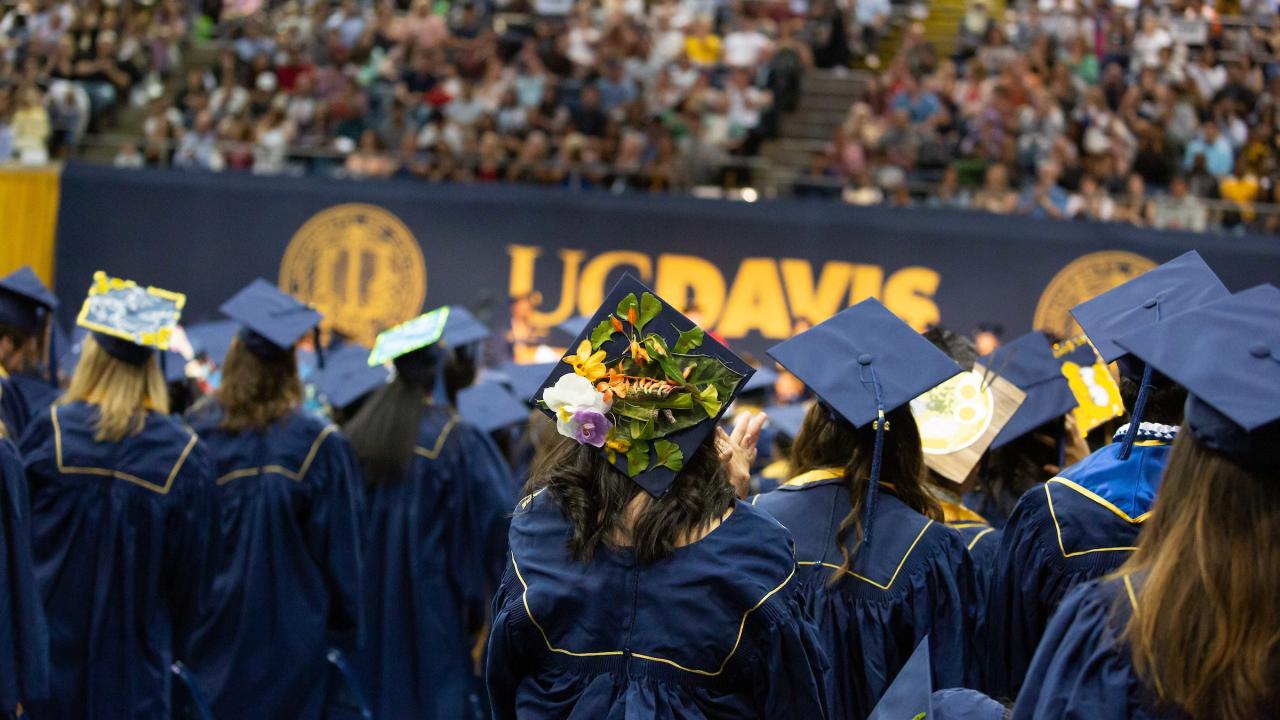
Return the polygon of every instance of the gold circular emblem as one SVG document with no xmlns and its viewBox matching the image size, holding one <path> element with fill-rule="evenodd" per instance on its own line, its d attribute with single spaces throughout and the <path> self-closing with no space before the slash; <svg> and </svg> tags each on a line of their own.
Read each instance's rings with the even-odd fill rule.
<svg viewBox="0 0 1280 720">
<path fill-rule="evenodd" d="M 292 238 L 281 262 L 279 284 L 286 291 L 311 304 L 325 315 L 325 325 L 366 346 L 371 346 L 379 332 L 418 315 L 426 294 L 426 268 L 420 246 L 408 228 L 393 214 L 373 205 L 352 203 L 328 208 L 309 219 Z"/>
<path fill-rule="evenodd" d="M 1069 263 L 1052 278 L 1041 296 L 1034 315 L 1033 326 L 1051 333 L 1062 339 L 1071 338 L 1081 334 L 1081 329 L 1069 312 L 1071 308 L 1156 267 L 1156 263 L 1141 255 L 1124 251 L 1101 251 L 1082 256 Z"/>
<path fill-rule="evenodd" d="M 984 387 L 981 373 L 969 371 L 957 375 L 911 401 L 910 406 L 920 432 L 923 452 L 927 454 L 949 454 L 965 449 L 981 438 L 992 421 L 995 405 L 992 391 L 989 386 Z"/>
</svg>

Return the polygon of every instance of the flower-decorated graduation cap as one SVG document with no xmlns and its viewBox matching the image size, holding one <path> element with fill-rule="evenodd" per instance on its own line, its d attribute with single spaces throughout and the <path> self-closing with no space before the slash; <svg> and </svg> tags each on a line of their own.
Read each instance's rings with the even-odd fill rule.
<svg viewBox="0 0 1280 720">
<path fill-rule="evenodd" d="M 362 346 L 351 344 L 342 347 L 330 354 L 323 369 L 315 371 L 309 381 L 332 409 L 345 409 L 377 390 L 390 381 L 392 374 L 389 368 L 381 364 L 373 366 L 368 365 L 369 351 Z"/>
<path fill-rule="evenodd" d="M 1005 344 L 979 361 L 987 370 L 1008 380 L 1024 392 L 1025 398 L 1012 417 L 991 443 L 992 450 L 1001 447 L 1050 421 L 1069 413 L 1078 403 L 1067 379 L 1062 373 L 1061 365 L 1045 335 L 1039 331 L 1032 331 Z"/>
<path fill-rule="evenodd" d="M 605 451 L 611 463 L 654 497 L 662 497 L 686 462 L 711 431 L 754 369 L 628 274 L 611 290 L 563 359 L 546 379 L 535 399 L 546 413 L 556 421 L 559 433 Z"/>
<path fill-rule="evenodd" d="M 808 386 L 830 410 L 858 428 L 875 423 L 876 435 L 865 516 L 870 519 L 874 507 L 883 447 L 883 433 L 892 429 L 886 427 L 885 414 L 905 405 L 918 396 L 961 372 L 958 365 L 874 298 L 869 298 L 769 350 L 769 355 Z M 864 543 L 869 544 L 871 523 L 864 522 Z"/>
<path fill-rule="evenodd" d="M 220 307 L 221 313 L 241 324 L 242 329 L 238 337 L 250 352 L 263 359 L 279 357 L 292 351 L 295 344 L 308 332 L 318 332 L 323 315 L 263 279 L 258 278 L 233 296 Z M 317 341 L 317 353 L 319 358 L 319 345 Z"/>
<path fill-rule="evenodd" d="M 1143 328 L 1116 339 L 1119 346 L 1189 390 L 1184 422 L 1198 443 L 1244 467 L 1256 469 L 1280 469 L 1280 289 L 1265 284 L 1203 306 L 1163 322 L 1160 327 Z M 1195 348 L 1211 349 L 1196 353 Z"/>
<path fill-rule="evenodd" d="M 491 336 L 491 331 L 462 305 L 448 306 L 448 313 L 443 332 L 443 341 L 449 346 L 455 348 L 461 347 L 485 340 Z"/>
<path fill-rule="evenodd" d="M 469 424 L 487 433 L 526 422 L 531 414 L 528 406 L 498 382 L 487 381 L 462 389 L 457 395 L 457 408 L 459 416 Z"/>
<path fill-rule="evenodd" d="M 370 367 L 384 364 L 412 352 L 433 346 L 443 338 L 452 309 L 448 306 L 443 306 L 384 331 L 377 336 L 374 346 L 367 359 L 367 363 Z"/>
<path fill-rule="evenodd" d="M 127 363 L 138 365 L 150 358 L 155 350 L 168 350 L 171 336 L 185 304 L 185 295 L 153 287 L 143 287 L 130 280 L 110 277 L 100 271 L 94 274 L 93 283 L 77 318 L 77 325 L 93 333 L 95 341 L 112 357 Z"/>
</svg>

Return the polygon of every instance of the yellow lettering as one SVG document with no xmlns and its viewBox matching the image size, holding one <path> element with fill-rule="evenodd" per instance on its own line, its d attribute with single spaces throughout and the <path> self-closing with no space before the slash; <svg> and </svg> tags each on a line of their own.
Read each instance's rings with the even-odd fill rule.
<svg viewBox="0 0 1280 720">
<path fill-rule="evenodd" d="M 746 258 L 740 266 L 727 301 L 724 315 L 718 327 L 721 334 L 728 338 L 740 338 L 753 329 L 769 339 L 783 339 L 789 337 L 791 332 L 791 323 L 777 266 L 772 258 Z"/>
<path fill-rule="evenodd" d="M 716 266 L 707 260 L 694 256 L 674 254 L 663 254 L 658 257 L 655 292 L 678 310 L 685 311 L 693 304 L 700 310 L 702 325 L 707 328 L 714 327 L 724 307 L 726 290 L 724 277 Z"/>
<path fill-rule="evenodd" d="M 507 252 L 510 258 L 509 297 L 514 298 L 523 296 L 533 291 L 534 287 L 534 271 L 537 258 L 542 254 L 542 249 L 535 246 L 508 245 Z"/>
<path fill-rule="evenodd" d="M 940 282 L 940 275 L 932 269 L 918 266 L 913 266 L 899 269 L 891 275 L 884 286 L 884 302 L 887 308 L 918 331 L 922 331 L 928 327 L 937 323 L 940 318 L 940 313 L 933 299 Z"/>
<path fill-rule="evenodd" d="M 568 319 L 573 313 L 577 294 L 577 278 L 585 254 L 583 250 L 565 249 L 557 253 L 562 262 L 561 296 L 553 311 L 545 312 L 535 309 L 530 318 L 530 323 L 536 327 L 544 328 L 553 326 Z M 511 245 L 506 248 L 511 259 L 511 274 L 509 280 L 509 292 L 512 297 L 519 297 L 533 291 L 536 261 L 542 252 L 539 247 Z"/>
<path fill-rule="evenodd" d="M 652 264 L 650 258 L 642 253 L 630 251 L 611 251 L 595 256 L 584 266 L 578 280 L 579 293 L 578 302 L 579 313 L 588 316 L 594 314 L 602 302 L 609 273 L 617 267 L 629 266 L 635 269 L 641 281 L 649 284 L 652 271 Z"/>
<path fill-rule="evenodd" d="M 884 275 L 883 269 L 878 265 L 855 264 L 851 269 L 850 297 L 849 301 L 850 307 L 870 297 L 880 297 Z"/>
<path fill-rule="evenodd" d="M 821 322 L 836 313 L 841 307 L 841 302 L 850 289 L 852 266 L 844 262 L 829 262 L 824 265 L 815 288 L 811 262 L 802 259 L 784 258 L 779 263 L 792 315 L 797 318 L 803 318 L 814 324 Z"/>
</svg>

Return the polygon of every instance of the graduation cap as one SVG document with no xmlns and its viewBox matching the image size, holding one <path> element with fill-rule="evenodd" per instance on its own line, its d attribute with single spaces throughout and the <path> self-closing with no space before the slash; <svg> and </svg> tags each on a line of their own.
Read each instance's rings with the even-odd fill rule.
<svg viewBox="0 0 1280 720">
<path fill-rule="evenodd" d="M 984 368 L 1012 383 L 1025 393 L 1024 401 L 991 443 L 990 448 L 995 449 L 1003 446 L 1048 422 L 1066 414 L 1076 407 L 1078 403 L 1047 338 L 1042 331 L 1032 331 L 1005 344 L 979 361 Z"/>
<path fill-rule="evenodd" d="M 240 332 L 241 326 L 235 320 L 219 320 L 194 324 L 185 327 L 186 333 L 196 354 L 204 353 L 212 363 L 220 366 L 236 336 Z"/>
<path fill-rule="evenodd" d="M 927 634 L 919 643 L 906 663 L 899 672 L 873 709 L 867 720 L 917 720 L 925 718 L 931 720 L 935 717 L 932 704 L 932 682 L 929 640 Z"/>
<path fill-rule="evenodd" d="M 780 375 L 772 368 L 767 366 L 759 367 L 743 387 L 741 393 L 748 393 L 771 388 L 777 380 Z"/>
<path fill-rule="evenodd" d="M 443 306 L 384 331 L 377 336 L 374 346 L 367 359 L 368 366 L 381 365 L 407 354 L 433 345 L 443 338 L 452 309 L 450 306 Z"/>
<path fill-rule="evenodd" d="M 799 433 L 808 410 L 808 404 L 798 403 L 793 403 L 786 405 L 773 405 L 765 408 L 764 412 L 768 418 L 768 423 L 778 435 L 784 436 L 793 440 Z"/>
<path fill-rule="evenodd" d="M 234 295 L 220 307 L 220 311 L 244 327 L 238 336 L 249 351 L 264 359 L 279 357 L 292 351 L 295 344 L 309 331 L 317 335 L 317 350 L 319 325 L 323 318 L 321 314 L 265 280 L 258 278 Z"/>
<path fill-rule="evenodd" d="M 575 338 L 582 334 L 586 328 L 591 318 L 584 315 L 576 315 L 558 324 L 556 328 L 571 337 Z"/>
<path fill-rule="evenodd" d="M 964 688 L 953 688 L 935 691 L 931 697 L 932 713 L 928 716 L 928 720 L 1003 720 L 1006 716 L 1006 708 L 999 702 L 978 691 Z"/>
<path fill-rule="evenodd" d="M 920 433 L 925 465 L 943 477 L 958 484 L 966 480 L 983 455 L 1024 402 L 1026 394 L 1010 381 L 975 362 L 971 370 L 963 371 L 909 402 Z"/>
<path fill-rule="evenodd" d="M 873 512 L 883 449 L 883 434 L 886 430 L 885 414 L 905 405 L 918 396 L 961 372 L 958 365 L 874 298 L 869 298 L 769 350 L 768 354 L 807 385 L 829 409 L 859 429 L 875 421 L 876 435 L 866 509 L 868 520 Z M 870 544 L 870 520 L 864 523 L 864 543 Z"/>
<path fill-rule="evenodd" d="M 1116 338 L 1141 328 L 1156 325 L 1178 314 L 1227 296 L 1229 292 L 1196 251 L 1190 251 L 1115 288 L 1073 308 L 1071 312 L 1106 363 L 1117 361 L 1122 375 L 1141 380 L 1139 394 L 1131 411 L 1129 428 L 1118 456 L 1121 460 L 1127 459 L 1139 428 L 1148 395 L 1155 386 L 1151 367 L 1140 368 L 1125 357 L 1127 353 L 1116 342 Z"/>
<path fill-rule="evenodd" d="M 486 340 L 491 334 L 490 330 L 463 306 L 457 305 L 448 306 L 448 313 L 443 332 L 443 339 L 446 344 L 455 348 Z"/>
<path fill-rule="evenodd" d="M 1280 466 L 1280 351 L 1280 289 L 1265 284 L 1200 307 L 1162 322 L 1160 326 L 1141 329 L 1117 339 L 1119 346 L 1189 390 L 1185 421 L 1198 443 L 1245 467 L 1273 469 Z M 1194 352 L 1193 348 L 1211 348 L 1210 352 Z"/>
<path fill-rule="evenodd" d="M 556 421 L 559 433 L 604 451 L 612 464 L 656 498 L 662 496 L 719 420 L 754 369 L 631 275 L 625 275 L 611 290 L 570 348 L 570 354 L 557 363 L 537 394 L 542 409 Z"/>
<path fill-rule="evenodd" d="M 390 381 L 393 373 L 384 365 L 380 364 L 372 366 L 368 364 L 369 350 L 352 343 L 330 353 L 324 368 L 316 371 L 310 379 L 317 392 L 322 395 L 331 407 L 339 409 L 346 408 L 378 389 Z"/>
<path fill-rule="evenodd" d="M 166 383 L 175 383 L 184 381 L 187 377 L 186 370 L 187 359 L 179 353 L 169 350 L 165 350 L 160 353 L 160 363 L 164 377 Z"/>
<path fill-rule="evenodd" d="M 93 277 L 93 282 L 77 319 L 77 325 L 93 333 L 95 341 L 111 356 L 129 364 L 141 364 L 151 357 L 154 350 L 168 350 L 170 337 L 179 320 L 185 301 L 185 295 L 153 287 L 143 287 L 130 280 L 111 277 L 98 270 Z"/>
<path fill-rule="evenodd" d="M 558 363 L 554 362 L 524 364 L 509 362 L 498 369 L 497 374 L 501 375 L 505 384 L 517 398 L 529 405 L 536 404 L 534 397 L 541 388 L 543 380 L 549 375 Z"/>
<path fill-rule="evenodd" d="M 25 332 L 32 333 L 39 331 L 42 323 L 59 305 L 58 299 L 43 283 L 30 266 L 26 265 L 0 279 L 0 322 L 20 329 Z M 56 336 L 51 336 L 47 357 L 50 383 L 57 387 L 57 353 L 55 348 L 59 345 Z"/>
<path fill-rule="evenodd" d="M 457 395 L 457 410 L 462 419 L 471 425 L 487 433 L 525 422 L 529 417 L 529 407 L 501 384 L 491 381 L 487 381 L 462 389 Z"/>
</svg>

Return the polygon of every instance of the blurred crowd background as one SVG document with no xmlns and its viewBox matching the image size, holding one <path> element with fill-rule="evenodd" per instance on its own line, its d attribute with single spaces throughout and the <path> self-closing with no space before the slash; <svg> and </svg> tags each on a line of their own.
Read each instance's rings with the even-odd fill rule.
<svg viewBox="0 0 1280 720">
<path fill-rule="evenodd" d="M 880 0 L 202 0 L 5 0 L 0 25 L 0 157 L 33 165 L 74 158 L 132 168 L 462 183 L 521 183 L 618 193 L 682 192 L 747 199 L 787 195 L 861 205 L 942 207 L 1200 231 L 1280 232 L 1276 113 L 1280 94 L 1280 15 L 1272 0 L 1019 0 L 933 0 L 911 4 Z"/>
</svg>

